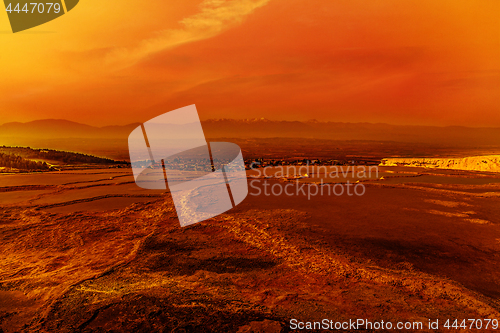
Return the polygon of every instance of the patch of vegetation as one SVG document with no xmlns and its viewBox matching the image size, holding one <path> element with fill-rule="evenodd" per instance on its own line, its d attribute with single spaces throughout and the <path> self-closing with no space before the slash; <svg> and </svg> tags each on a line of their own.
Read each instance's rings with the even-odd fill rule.
<svg viewBox="0 0 500 333">
<path fill-rule="evenodd" d="M 54 169 L 54 165 L 60 166 L 71 165 L 86 165 L 90 164 L 109 165 L 128 165 L 129 163 L 125 161 L 117 161 L 110 159 L 80 153 L 61 151 L 49 149 L 36 149 L 29 147 L 14 147 L 0 146 L 0 168 L 4 168 L 6 172 L 19 171 L 48 171 Z"/>
<path fill-rule="evenodd" d="M 30 170 L 49 170 L 52 168 L 46 162 L 36 161 L 26 159 L 18 155 L 12 155 L 8 154 L 0 153 L 0 167 L 9 169 Z"/>
</svg>

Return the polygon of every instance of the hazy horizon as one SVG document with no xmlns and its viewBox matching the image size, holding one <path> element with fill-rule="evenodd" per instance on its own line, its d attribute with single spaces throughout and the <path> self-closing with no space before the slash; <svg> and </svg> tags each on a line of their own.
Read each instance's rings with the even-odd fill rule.
<svg viewBox="0 0 500 333">
<path fill-rule="evenodd" d="M 496 126 L 482 126 L 450 125 L 432 125 L 408 123 L 403 124 L 386 122 L 348 121 L 325 120 L 309 119 L 305 120 L 291 119 L 275 119 L 262 117 L 258 118 L 229 118 L 214 118 L 200 119 L 203 124 L 203 122 L 220 121 L 242 121 L 257 122 L 262 121 L 273 122 L 308 123 L 354 124 L 384 125 L 398 127 L 421 127 L 444 128 L 451 128 L 455 127 L 460 128 L 483 129 L 487 128 L 492 129 L 500 128 L 500 125 Z M 84 121 L 80 121 L 63 118 L 38 118 L 33 120 L 21 121 L 12 121 L 0 123 L 0 126 L 11 124 L 27 124 L 39 122 L 50 121 L 58 122 L 59 121 L 88 126 L 96 128 L 115 127 L 125 127 L 143 123 L 140 121 L 135 121 L 123 124 L 113 123 L 98 125 Z"/>
</svg>

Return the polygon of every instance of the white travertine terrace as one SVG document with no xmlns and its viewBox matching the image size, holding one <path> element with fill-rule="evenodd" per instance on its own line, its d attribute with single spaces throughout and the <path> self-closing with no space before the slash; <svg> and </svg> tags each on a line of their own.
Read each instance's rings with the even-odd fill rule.
<svg viewBox="0 0 500 333">
<path fill-rule="evenodd" d="M 476 171 L 500 172 L 500 155 L 487 155 L 485 156 L 476 156 L 461 158 L 389 158 L 383 159 L 379 165 L 382 166 L 397 166 L 420 167 L 461 170 Z"/>
</svg>

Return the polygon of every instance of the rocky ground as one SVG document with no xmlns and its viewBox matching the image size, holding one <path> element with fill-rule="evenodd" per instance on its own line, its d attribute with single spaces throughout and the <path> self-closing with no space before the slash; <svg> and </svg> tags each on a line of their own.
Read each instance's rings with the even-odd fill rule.
<svg viewBox="0 0 500 333">
<path fill-rule="evenodd" d="M 354 207 L 346 217 L 334 209 L 346 208 L 347 197 L 341 202 L 326 198 L 300 205 L 297 198 L 249 198 L 240 206 L 218 217 L 181 229 L 169 194 L 165 193 L 146 202 L 138 202 L 121 209 L 62 213 L 54 213 L 39 206 L 24 207 L 13 205 L 0 207 L 0 331 L 9 332 L 290 332 L 290 320 L 309 321 L 328 319 L 338 321 L 360 318 L 389 321 L 426 321 L 436 318 L 499 318 L 499 306 L 492 286 L 488 295 L 475 288 L 475 279 L 463 284 L 445 274 L 433 274 L 431 268 L 413 263 L 414 257 L 431 255 L 414 252 L 405 259 L 387 263 L 382 260 L 387 253 L 366 242 L 331 241 L 324 235 L 347 233 L 344 229 L 328 229 L 327 225 L 350 225 L 362 220 L 354 212 L 367 209 Z M 414 191 L 407 201 L 423 202 L 430 207 L 442 207 L 420 212 L 409 205 L 399 213 L 383 202 L 360 232 L 381 221 L 378 228 L 383 228 L 410 213 L 423 221 L 427 215 L 431 225 L 441 223 L 449 225 L 449 229 L 470 228 L 469 245 L 460 245 L 460 249 L 478 250 L 477 265 L 495 263 L 497 250 L 489 249 L 478 230 L 496 239 L 498 220 L 492 211 L 476 219 L 484 223 L 474 223 L 476 199 L 497 200 L 499 187 L 487 186 L 483 192 L 436 186 L 384 186 L 375 184 L 366 189 L 374 195 L 363 200 L 367 202 L 376 197 L 386 197 L 397 205 L 403 191 Z M 460 253 L 456 248 L 448 247 L 446 260 L 438 263 L 444 269 L 461 264 L 451 258 L 471 256 L 474 252 Z M 497 268 L 490 266 L 490 281 L 495 281 Z M 408 235 L 416 231 L 411 225 L 402 225 Z M 448 236 L 443 232 L 440 236 L 444 248 Z M 468 206 L 447 204 L 461 201 L 468 201 Z M 468 211 L 457 217 L 455 209 Z M 319 214 L 318 205 L 322 205 L 325 216 Z M 387 228 L 383 233 L 390 236 L 394 232 Z M 453 241 L 458 244 L 458 237 L 452 234 Z M 281 206 L 270 200 L 282 200 Z M 475 266 L 478 275 L 483 266 Z M 498 207 L 496 200 L 489 207 Z"/>
</svg>

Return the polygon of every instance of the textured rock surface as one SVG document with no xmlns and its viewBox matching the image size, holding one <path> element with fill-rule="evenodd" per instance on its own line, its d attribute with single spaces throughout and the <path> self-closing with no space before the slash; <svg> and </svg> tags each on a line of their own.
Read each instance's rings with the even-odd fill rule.
<svg viewBox="0 0 500 333">
<path fill-rule="evenodd" d="M 500 196 L 500 185 L 470 186 L 432 184 L 427 186 L 368 184 L 365 197 L 356 199 L 351 197 L 279 197 L 253 196 L 228 213 L 187 228 L 181 228 L 168 192 L 115 210 L 79 211 L 55 210 L 47 201 L 70 206 L 82 195 L 93 196 L 102 186 L 89 187 L 84 176 L 81 187 L 68 189 L 65 184 L 35 196 L 29 207 L 17 205 L 18 194 L 31 190 L 27 184 L 3 193 L 9 204 L 0 205 L 0 332 L 287 332 L 291 317 L 304 321 L 366 319 L 390 321 L 416 320 L 426 322 L 428 318 L 498 318 L 499 266 L 500 215 L 498 211 Z M 92 183 L 101 182 L 102 175 L 90 174 Z M 98 200 L 83 203 L 91 208 Z M 81 173 L 70 177 L 81 178 Z"/>
<path fill-rule="evenodd" d="M 381 161 L 380 166 L 406 166 L 435 168 L 477 171 L 500 172 L 500 155 L 489 155 L 487 156 L 477 156 L 461 158 L 388 158 Z"/>
</svg>

